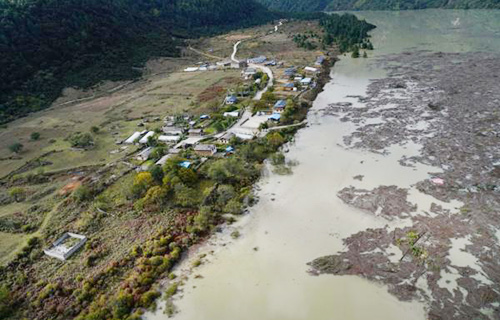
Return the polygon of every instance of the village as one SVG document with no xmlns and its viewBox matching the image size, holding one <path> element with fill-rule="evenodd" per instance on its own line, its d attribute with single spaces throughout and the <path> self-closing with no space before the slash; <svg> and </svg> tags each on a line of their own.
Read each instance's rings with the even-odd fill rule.
<svg viewBox="0 0 500 320">
<path fill-rule="evenodd" d="M 323 54 L 318 56 L 315 61 L 311 61 L 311 66 L 287 66 L 285 61 L 278 61 L 262 56 L 239 60 L 235 58 L 240 41 L 235 44 L 231 58 L 213 63 L 207 62 L 199 62 L 197 67 L 186 67 L 183 72 L 208 72 L 227 69 L 239 69 L 244 83 L 238 91 L 229 91 L 221 103 L 222 108 L 213 113 L 196 116 L 188 114 L 171 115 L 163 117 L 163 124 L 146 130 L 136 131 L 124 140 L 117 140 L 115 144 L 134 145 L 139 147 L 134 159 L 138 171 L 148 171 L 153 166 L 163 166 L 169 158 L 182 156 L 188 160 L 179 161 L 179 165 L 188 168 L 195 164 L 199 166 L 209 157 L 229 157 L 235 150 L 232 144 L 237 139 L 243 141 L 264 135 L 275 128 L 285 128 L 281 124 L 281 117 L 287 106 L 295 104 L 298 97 L 316 86 L 316 78 L 326 58 Z M 221 121 L 228 127 L 221 131 Z M 297 122 L 286 125 L 293 126 L 303 123 Z M 141 122 L 139 126 L 146 125 Z"/>
<path fill-rule="evenodd" d="M 281 147 L 292 139 L 296 131 L 307 124 L 306 116 L 312 102 L 327 80 L 333 59 L 330 50 L 307 50 L 296 46 L 292 39 L 298 30 L 318 27 L 317 23 L 302 21 L 293 22 L 279 21 L 277 25 L 265 25 L 192 41 L 179 58 L 164 58 L 150 61 L 144 70 L 144 76 L 136 81 L 106 82 L 88 91 L 68 88 L 51 108 L 28 116 L 0 129 L 4 148 L 15 142 L 24 145 L 23 149 L 2 159 L 0 187 L 0 263 L 5 265 L 6 274 L 24 273 L 30 265 L 30 285 L 24 282 L 12 290 L 24 295 L 24 290 L 31 290 L 30 313 L 52 312 L 48 304 L 64 304 L 58 288 L 75 288 L 67 313 L 93 312 L 98 292 L 113 292 L 113 285 L 130 281 L 138 297 L 148 298 L 143 307 L 150 307 L 158 295 L 158 284 L 146 278 L 162 279 L 191 246 L 202 241 L 221 225 L 235 221 L 254 204 L 253 186 L 260 176 L 267 161 L 277 166 L 286 166 Z M 157 264 L 161 250 L 163 264 Z M 124 275 L 114 278 L 113 271 Z M 123 294 L 120 288 L 116 298 Z M 113 294 L 106 299 L 115 299 Z"/>
</svg>

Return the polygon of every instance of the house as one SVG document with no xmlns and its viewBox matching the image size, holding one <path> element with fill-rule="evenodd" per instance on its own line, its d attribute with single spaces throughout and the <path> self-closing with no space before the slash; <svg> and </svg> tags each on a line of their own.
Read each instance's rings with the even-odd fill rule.
<svg viewBox="0 0 500 320">
<path fill-rule="evenodd" d="M 265 66 L 276 66 L 276 64 L 277 64 L 275 60 L 272 60 L 267 62 L 266 61 Z"/>
<path fill-rule="evenodd" d="M 147 143 L 149 138 L 151 137 L 156 133 L 153 131 L 148 131 L 150 132 L 146 132 L 148 133 L 142 137 L 139 141 L 140 142 L 138 143 L 145 144 Z"/>
<path fill-rule="evenodd" d="M 305 67 L 304 70 L 306 73 L 314 73 L 318 72 L 318 69 L 313 67 Z"/>
<path fill-rule="evenodd" d="M 183 161 L 179 163 L 179 167 L 180 166 L 187 169 L 188 168 L 191 166 L 191 162 L 187 161 Z"/>
<path fill-rule="evenodd" d="M 185 68 L 184 71 L 185 72 L 193 72 L 198 71 L 199 68 L 197 67 L 187 67 L 189 68 Z"/>
<path fill-rule="evenodd" d="M 236 69 L 246 68 L 248 65 L 246 61 L 241 61 L 237 62 L 233 61 L 232 63 L 231 61 L 231 68 Z"/>
<path fill-rule="evenodd" d="M 156 165 L 163 166 L 169 158 L 172 158 L 173 156 L 172 154 L 169 154 L 165 155 L 161 158 L 155 163 Z"/>
<path fill-rule="evenodd" d="M 283 85 L 283 89 L 286 91 L 296 91 L 296 89 L 294 83 L 287 83 Z"/>
<path fill-rule="evenodd" d="M 234 137 L 235 137 L 235 134 L 231 132 L 227 132 L 223 134 L 219 139 L 220 142 L 225 144 L 229 143 L 230 140 Z"/>
<path fill-rule="evenodd" d="M 297 71 L 295 68 L 289 68 L 285 70 L 283 74 L 283 78 L 286 78 L 287 79 L 292 77 L 295 76 L 295 75 Z"/>
<path fill-rule="evenodd" d="M 202 156 L 210 156 L 214 155 L 217 151 L 217 149 L 215 145 L 207 144 L 199 144 L 194 147 L 194 152 L 199 155 Z"/>
<path fill-rule="evenodd" d="M 225 100 L 225 103 L 229 105 L 231 105 L 237 103 L 238 100 L 236 96 L 234 95 L 228 95 Z"/>
<path fill-rule="evenodd" d="M 44 250 L 44 253 L 49 256 L 65 261 L 67 259 L 79 249 L 84 245 L 87 239 L 85 236 L 69 232 L 65 232 L 56 242 L 54 242 L 52 246 Z"/>
<path fill-rule="evenodd" d="M 273 107 L 273 111 L 276 113 L 281 113 L 285 109 L 287 102 L 284 100 L 278 100 Z"/>
<path fill-rule="evenodd" d="M 294 79 L 294 81 L 299 81 L 303 80 L 303 77 L 301 76 L 295 76 Z"/>
<path fill-rule="evenodd" d="M 256 84 L 260 84 L 262 80 L 263 79 L 259 78 L 257 79 L 256 79 L 254 83 Z"/>
<path fill-rule="evenodd" d="M 132 144 L 136 142 L 142 135 L 142 133 L 140 132 L 134 132 L 131 136 L 124 141 L 125 144 Z"/>
<path fill-rule="evenodd" d="M 312 78 L 311 78 L 307 77 L 309 78 L 305 78 L 301 80 L 300 81 L 301 85 L 308 86 L 311 84 L 312 80 Z"/>
<path fill-rule="evenodd" d="M 227 59 L 228 60 L 224 60 L 222 61 L 216 62 L 216 66 L 223 68 L 223 67 L 227 67 L 231 66 L 232 62 L 231 60 Z"/>
<path fill-rule="evenodd" d="M 163 132 L 168 135 L 181 135 L 183 134 L 183 130 L 179 128 L 172 126 L 164 126 L 162 129 Z"/>
<path fill-rule="evenodd" d="M 228 153 L 233 153 L 235 149 L 233 148 L 235 147 L 229 146 L 227 148 L 226 146 L 225 152 Z"/>
<path fill-rule="evenodd" d="M 189 133 L 190 136 L 202 136 L 204 134 L 203 129 L 190 129 L 188 133 Z"/>
<path fill-rule="evenodd" d="M 217 66 L 213 65 L 209 65 L 208 68 L 209 71 L 213 71 L 217 70 Z"/>
<path fill-rule="evenodd" d="M 321 66 L 323 63 L 325 59 L 325 56 L 318 56 L 315 63 L 316 66 Z"/>
<path fill-rule="evenodd" d="M 261 55 L 261 56 L 248 59 L 248 63 L 259 64 L 265 63 L 264 62 L 268 59 L 265 56 Z"/>
<path fill-rule="evenodd" d="M 161 135 L 158 137 L 158 141 L 165 143 L 174 143 L 180 140 L 181 137 L 177 135 L 172 136 L 166 135 Z"/>
<path fill-rule="evenodd" d="M 275 113 L 271 115 L 268 119 L 269 120 L 279 122 L 281 117 L 281 114 L 277 113 Z"/>
<path fill-rule="evenodd" d="M 258 71 L 254 68 L 249 68 L 251 67 L 247 68 L 243 71 L 243 74 L 247 77 L 249 77 L 255 75 L 257 72 Z"/>
<path fill-rule="evenodd" d="M 136 158 L 137 158 L 137 160 L 145 161 L 149 159 L 149 157 L 151 154 L 153 150 L 153 148 L 152 147 L 148 147 L 139 153 Z"/>
<path fill-rule="evenodd" d="M 235 134 L 231 132 L 225 132 L 219 139 L 219 141 L 224 144 L 230 143 L 229 142 L 233 137 L 235 137 Z"/>
<path fill-rule="evenodd" d="M 202 120 L 210 119 L 210 116 L 206 114 L 202 114 L 204 115 L 200 115 L 199 119 Z"/>
<path fill-rule="evenodd" d="M 239 117 L 239 111 L 234 111 L 230 112 L 224 112 L 223 116 L 226 117 Z"/>
</svg>

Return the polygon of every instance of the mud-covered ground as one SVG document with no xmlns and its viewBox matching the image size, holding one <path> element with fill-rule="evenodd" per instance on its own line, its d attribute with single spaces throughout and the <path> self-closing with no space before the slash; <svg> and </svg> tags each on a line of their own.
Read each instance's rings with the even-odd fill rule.
<svg viewBox="0 0 500 320">
<path fill-rule="evenodd" d="M 420 299 L 428 302 L 428 319 L 500 319 L 500 56 L 486 53 L 469 53 L 457 54 L 422 52 L 415 52 L 383 57 L 377 62 L 389 71 L 385 79 L 372 80 L 365 97 L 358 98 L 365 103 L 363 108 L 355 107 L 349 103 L 338 103 L 330 106 L 327 113 L 360 125 L 351 135 L 344 137 L 344 142 L 348 147 L 365 149 L 385 154 L 391 145 L 411 142 L 422 147 L 419 156 L 400 158 L 400 164 L 406 166 L 422 163 L 438 168 L 428 180 L 417 182 L 416 189 L 446 203 L 455 199 L 464 204 L 459 210 L 450 210 L 433 203 L 428 211 L 423 211 L 407 201 L 408 191 L 394 186 L 381 186 L 372 190 L 362 190 L 349 187 L 339 191 L 338 196 L 346 203 L 389 220 L 400 219 L 406 227 L 370 229 L 352 235 L 344 240 L 347 250 L 338 254 L 319 258 L 311 262 L 312 273 L 324 273 L 358 275 L 388 285 L 390 292 L 402 300 Z"/>
</svg>

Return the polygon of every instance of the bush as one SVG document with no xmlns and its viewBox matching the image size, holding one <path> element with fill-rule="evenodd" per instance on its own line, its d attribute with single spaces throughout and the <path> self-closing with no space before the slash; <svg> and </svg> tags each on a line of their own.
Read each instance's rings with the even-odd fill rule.
<svg viewBox="0 0 500 320">
<path fill-rule="evenodd" d="M 3 286 L 1 287 L 0 288 L 0 318 L 4 319 L 8 317 L 12 312 L 12 310 L 10 306 L 11 302 L 10 293 L 7 287 Z"/>
<path fill-rule="evenodd" d="M 124 292 L 120 292 L 113 304 L 113 314 L 116 318 L 121 319 L 128 315 L 132 309 L 133 305 L 133 296 L 130 294 Z"/>
<path fill-rule="evenodd" d="M 14 153 L 20 153 L 24 146 L 20 143 L 15 143 L 9 146 L 9 150 Z"/>
<path fill-rule="evenodd" d="M 95 134 L 99 132 L 100 131 L 99 127 L 95 126 L 92 126 L 90 130 L 91 132 Z"/>
<path fill-rule="evenodd" d="M 69 141 L 72 147 L 84 148 L 87 147 L 94 145 L 94 141 L 92 135 L 89 133 L 85 133 L 83 134 L 78 132 L 73 134 L 69 137 Z"/>
<path fill-rule="evenodd" d="M 160 293 L 155 290 L 151 290 L 146 292 L 141 296 L 140 301 L 140 306 L 146 308 L 150 307 L 153 303 L 160 295 Z"/>
<path fill-rule="evenodd" d="M 87 186 L 83 185 L 80 185 L 73 193 L 73 197 L 77 202 L 81 202 L 88 201 L 92 199 L 94 194 L 93 190 Z"/>
<path fill-rule="evenodd" d="M 38 132 L 33 132 L 32 134 L 31 132 L 30 139 L 34 141 L 41 139 L 40 138 L 40 133 Z"/>
<path fill-rule="evenodd" d="M 26 197 L 26 192 L 23 188 L 19 187 L 14 187 L 9 190 L 9 194 L 12 199 L 17 202 L 23 201 Z"/>
</svg>

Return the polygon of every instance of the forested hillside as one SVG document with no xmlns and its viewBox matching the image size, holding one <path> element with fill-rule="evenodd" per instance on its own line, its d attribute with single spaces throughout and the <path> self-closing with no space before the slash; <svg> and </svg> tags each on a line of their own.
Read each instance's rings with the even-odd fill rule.
<svg viewBox="0 0 500 320">
<path fill-rule="evenodd" d="M 155 56 L 176 56 L 182 39 L 265 22 L 274 18 L 262 5 L 250 0 L 22 0 L 0 0 L 0 124 L 10 121 L 27 113 L 45 108 L 55 99 L 66 86 L 86 87 L 104 79 L 116 80 L 133 78 L 139 74 L 133 66 L 140 66 L 149 58 Z"/>
<path fill-rule="evenodd" d="M 271 9 L 281 11 L 314 11 L 358 10 L 402 10 L 415 9 L 436 8 L 459 9 L 500 9 L 500 1 L 496 0 L 363 0 L 297 0 L 258 0 Z"/>
</svg>

